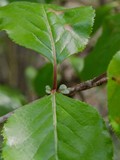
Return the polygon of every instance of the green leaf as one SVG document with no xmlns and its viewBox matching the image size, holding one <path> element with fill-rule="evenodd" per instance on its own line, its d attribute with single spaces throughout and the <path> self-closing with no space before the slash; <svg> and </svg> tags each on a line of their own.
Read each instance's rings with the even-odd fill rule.
<svg viewBox="0 0 120 160">
<path fill-rule="evenodd" d="M 6 114 L 11 111 L 17 109 L 15 108 L 21 107 L 24 103 L 25 105 L 25 99 L 23 95 L 19 92 L 18 91 L 7 86 L 0 86 L 0 116 L 4 116 L 2 115 Z"/>
<path fill-rule="evenodd" d="M 81 73 L 84 67 L 84 59 L 79 57 L 71 56 L 69 59 L 70 62 L 72 67 L 73 67 L 74 70 L 77 76 L 77 77 L 81 79 Z"/>
<path fill-rule="evenodd" d="M 108 68 L 108 83 L 107 87 L 108 93 L 108 104 L 109 114 L 110 122 L 115 132 L 119 134 L 120 137 L 120 52 L 118 52 L 113 58 Z"/>
<path fill-rule="evenodd" d="M 45 97 L 26 106 L 22 108 L 17 110 L 14 115 L 10 118 L 6 124 L 5 124 L 3 133 L 4 137 L 4 143 L 3 154 L 4 160 L 80 160 L 112 160 L 112 146 L 110 137 L 108 132 L 102 119 L 95 109 L 84 103 L 67 97 L 57 93 Z"/>
<path fill-rule="evenodd" d="M 91 32 L 91 29 L 93 25 L 94 14 L 94 10 L 90 7 L 80 7 L 72 9 L 65 9 L 65 8 L 54 5 L 46 5 L 34 3 L 24 2 L 16 2 L 0 8 L 0 30 L 5 30 L 13 41 L 23 46 L 34 50 L 40 53 L 45 56 L 53 63 L 56 58 L 57 62 L 61 62 L 66 58 L 72 54 L 79 52 L 83 50 L 88 41 L 89 36 Z"/>
<path fill-rule="evenodd" d="M 52 87 L 53 77 L 53 68 L 52 64 L 48 63 L 49 64 L 45 64 L 42 68 L 39 69 L 34 79 L 33 84 L 34 88 L 36 92 L 39 96 L 44 96 L 46 94 L 45 89 L 46 85 L 50 85 L 48 86 Z"/>
<path fill-rule="evenodd" d="M 26 79 L 29 84 L 30 88 L 37 74 L 37 69 L 31 66 L 28 66 L 25 71 L 25 75 Z"/>
<path fill-rule="evenodd" d="M 120 14 L 116 14 L 116 15 L 108 17 L 105 21 L 103 27 L 103 32 L 96 45 L 92 52 L 85 58 L 85 67 L 82 72 L 81 77 L 86 80 L 86 79 L 90 79 L 103 73 L 107 71 L 107 68 L 110 61 L 115 53 L 119 50 L 120 50 L 120 44 L 119 46 L 120 38 Z"/>
<path fill-rule="evenodd" d="M 101 6 L 96 9 L 96 14 L 95 21 L 93 29 L 93 33 L 94 33 L 101 27 L 104 22 L 105 18 L 110 15 L 112 15 L 113 11 L 114 8 L 119 5 L 117 2 L 110 2 L 112 3 L 108 3 L 105 5 Z"/>
<path fill-rule="evenodd" d="M 2 147 L 3 137 L 1 135 L 2 131 L 1 133 L 3 125 L 0 124 L 0 160 L 4 160 L 2 158 Z"/>
</svg>

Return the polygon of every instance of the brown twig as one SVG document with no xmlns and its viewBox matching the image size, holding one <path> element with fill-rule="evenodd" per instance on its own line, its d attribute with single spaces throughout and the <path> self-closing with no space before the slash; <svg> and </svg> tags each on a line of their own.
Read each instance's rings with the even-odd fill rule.
<svg viewBox="0 0 120 160">
<path fill-rule="evenodd" d="M 70 90 L 70 95 L 74 94 L 76 92 L 85 90 L 98 86 L 105 84 L 107 81 L 107 77 L 106 73 L 105 73 L 101 75 L 92 79 L 81 83 L 76 85 L 76 86 L 69 88 Z M 6 121 L 14 112 L 13 110 L 12 112 L 10 112 L 7 114 L 1 117 L 0 118 L 0 124 Z"/>
<path fill-rule="evenodd" d="M 14 112 L 13 110 L 12 112 L 10 112 L 7 114 L 1 117 L 0 118 L 0 124 L 5 122 Z"/>
<path fill-rule="evenodd" d="M 101 75 L 92 79 L 81 83 L 76 85 L 76 86 L 71 87 L 70 90 L 70 94 L 74 94 L 76 92 L 85 90 L 98 86 L 102 85 L 106 83 L 107 83 L 107 77 L 106 73 L 105 73 Z"/>
</svg>

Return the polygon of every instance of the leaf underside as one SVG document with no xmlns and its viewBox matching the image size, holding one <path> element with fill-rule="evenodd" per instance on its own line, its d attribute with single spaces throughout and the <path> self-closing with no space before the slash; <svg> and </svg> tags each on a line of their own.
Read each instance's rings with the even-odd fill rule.
<svg viewBox="0 0 120 160">
<path fill-rule="evenodd" d="M 108 104 L 109 114 L 110 122 L 114 131 L 120 136 L 120 52 L 118 52 L 113 58 L 111 61 L 111 62 L 108 68 L 108 83 L 107 87 L 108 93 Z"/>
<path fill-rule="evenodd" d="M 4 160 L 112 160 L 112 149 L 111 140 L 104 123 L 102 119 L 99 115 L 95 109 L 82 102 L 66 97 L 57 93 L 52 95 L 45 97 L 26 106 L 21 109 L 18 109 L 12 117 L 8 121 L 5 125 L 3 133 L 4 137 L 4 143 L 3 154 Z"/>
<path fill-rule="evenodd" d="M 83 50 L 88 41 L 89 36 L 91 32 L 91 29 L 93 25 L 94 17 L 94 10 L 90 7 L 80 7 L 72 9 L 65 9 L 65 8 L 54 5 L 47 5 L 35 3 L 23 2 L 16 2 L 0 8 L 0 30 L 5 30 L 11 39 L 18 44 L 23 46 L 34 50 L 40 53 L 46 57 L 53 63 L 54 59 L 56 58 L 58 63 L 61 62 L 70 55 L 76 53 L 77 53 Z"/>
</svg>

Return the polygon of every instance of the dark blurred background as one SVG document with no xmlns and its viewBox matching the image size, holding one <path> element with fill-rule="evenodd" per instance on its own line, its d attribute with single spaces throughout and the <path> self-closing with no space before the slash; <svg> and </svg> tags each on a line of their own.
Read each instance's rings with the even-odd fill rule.
<svg viewBox="0 0 120 160">
<path fill-rule="evenodd" d="M 42 3 L 53 3 L 61 5 L 67 7 L 77 7 L 83 5 L 89 5 L 93 6 L 96 10 L 96 14 L 95 23 L 91 37 L 89 42 L 87 46 L 83 52 L 71 57 L 67 60 L 60 64 L 58 68 L 58 84 L 66 84 L 67 86 L 71 86 L 86 80 L 90 79 L 99 75 L 105 72 L 110 61 L 112 57 L 120 48 L 120 18 L 113 18 L 119 16 L 120 10 L 120 1 L 104 0 L 47 0 L 26 0 L 26 1 Z M 10 40 L 5 32 L 0 32 L 0 116 L 1 116 L 17 108 L 22 106 L 27 103 L 32 101 L 45 95 L 45 86 L 49 84 L 52 88 L 52 77 L 53 79 L 52 70 L 52 65 L 44 58 L 39 54 L 33 51 L 17 45 Z M 92 105 L 97 108 L 107 122 L 108 122 L 107 112 L 107 103 L 106 86 L 101 86 L 103 87 L 98 87 L 88 90 L 77 93 L 72 97 L 79 99 L 88 103 Z M 112 135 L 115 142 L 115 160 L 120 160 L 120 142 L 117 137 L 118 136 Z M 0 6 L 3 6 L 11 2 L 21 0 L 0 0 Z"/>
</svg>

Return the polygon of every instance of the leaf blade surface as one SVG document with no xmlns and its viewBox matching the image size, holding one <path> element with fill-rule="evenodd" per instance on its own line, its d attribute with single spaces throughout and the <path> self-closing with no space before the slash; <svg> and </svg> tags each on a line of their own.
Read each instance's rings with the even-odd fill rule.
<svg viewBox="0 0 120 160">
<path fill-rule="evenodd" d="M 54 94 L 43 98 L 25 107 L 23 107 L 24 111 L 20 109 L 11 117 L 7 123 L 4 128 L 4 136 L 5 140 L 4 143 L 3 156 L 5 160 L 18 160 L 22 159 L 31 160 L 74 160 L 79 160 L 77 159 L 84 160 L 102 160 L 100 159 L 108 160 L 112 159 L 112 149 L 111 142 L 110 138 L 103 121 L 99 115 L 96 110 L 86 104 L 66 97 L 60 94 Z"/>
<path fill-rule="evenodd" d="M 120 52 L 118 52 L 113 58 L 110 63 L 108 69 L 108 79 L 109 77 L 108 82 L 107 88 L 108 96 L 108 102 L 109 116 L 110 122 L 114 131 L 120 136 Z"/>
<path fill-rule="evenodd" d="M 5 30 L 8 34 L 11 39 L 18 44 L 28 48 L 32 49 L 48 58 L 53 64 L 54 60 L 55 59 L 56 59 L 58 63 L 62 62 L 63 60 L 72 54 L 77 53 L 83 50 L 88 41 L 89 36 L 91 32 L 91 29 L 93 25 L 94 14 L 94 10 L 90 7 L 82 7 L 71 9 L 65 9 L 65 8 L 54 5 L 47 5 L 34 3 L 24 2 L 15 2 L 3 7 L 0 8 L 0 30 Z"/>
</svg>

